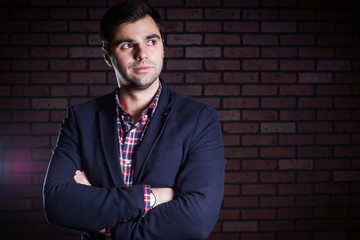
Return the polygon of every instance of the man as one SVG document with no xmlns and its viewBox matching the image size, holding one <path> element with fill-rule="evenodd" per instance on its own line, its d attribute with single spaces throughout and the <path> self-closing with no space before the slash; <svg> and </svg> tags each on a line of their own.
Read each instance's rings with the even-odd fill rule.
<svg viewBox="0 0 360 240">
<path fill-rule="evenodd" d="M 222 200 L 224 180 L 224 164 L 222 136 L 216 111 L 211 107 L 181 94 L 171 91 L 159 77 L 162 68 L 164 53 L 161 17 L 148 3 L 127 1 L 110 8 L 101 19 L 101 35 L 103 42 L 103 55 L 107 64 L 114 69 L 118 85 L 117 91 L 82 104 L 69 107 L 67 115 L 61 126 L 58 141 L 54 149 L 45 180 L 43 192 L 45 213 L 49 223 L 83 231 L 82 239 L 105 239 L 105 234 L 113 239 L 204 239 L 208 237 L 217 220 Z"/>
</svg>

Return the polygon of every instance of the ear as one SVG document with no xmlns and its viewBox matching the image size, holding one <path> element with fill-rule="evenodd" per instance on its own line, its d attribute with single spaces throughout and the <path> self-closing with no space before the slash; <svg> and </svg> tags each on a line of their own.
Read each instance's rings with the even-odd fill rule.
<svg viewBox="0 0 360 240">
<path fill-rule="evenodd" d="M 110 56 L 107 51 L 103 48 L 102 49 L 102 54 L 104 58 L 104 59 L 108 66 L 112 67 Z"/>
</svg>

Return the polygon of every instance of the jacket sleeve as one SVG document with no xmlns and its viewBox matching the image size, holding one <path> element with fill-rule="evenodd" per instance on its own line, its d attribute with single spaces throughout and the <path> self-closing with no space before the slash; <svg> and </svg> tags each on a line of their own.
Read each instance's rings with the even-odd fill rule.
<svg viewBox="0 0 360 240">
<path fill-rule="evenodd" d="M 97 231 L 109 226 L 113 226 L 125 219 L 132 219 L 141 217 L 144 212 L 144 190 L 142 185 L 137 185 L 130 188 L 99 188 L 76 184 L 73 178 L 76 170 L 82 170 L 82 150 L 79 146 L 80 138 L 73 107 L 69 107 L 68 113 L 61 126 L 58 140 L 48 167 L 43 188 L 43 197 L 45 213 L 47 220 L 52 224 L 84 231 Z"/>
<path fill-rule="evenodd" d="M 185 162 L 181 168 L 176 180 L 175 190 L 177 195 L 175 199 L 167 203 L 160 205 L 154 209 L 150 210 L 143 218 L 118 225 L 115 229 L 115 238 L 120 240 L 129 239 L 206 239 L 211 232 L 217 220 L 222 202 L 224 182 L 224 169 L 225 163 L 221 130 L 216 111 L 212 108 L 207 106 L 202 109 L 195 126 L 189 150 Z"/>
</svg>

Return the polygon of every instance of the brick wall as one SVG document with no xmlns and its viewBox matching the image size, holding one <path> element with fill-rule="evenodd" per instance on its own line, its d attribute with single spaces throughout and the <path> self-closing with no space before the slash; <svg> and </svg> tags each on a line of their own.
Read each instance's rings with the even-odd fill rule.
<svg viewBox="0 0 360 240">
<path fill-rule="evenodd" d="M 227 159 L 225 195 L 219 220 L 209 239 L 252 240 L 256 239 L 347 240 L 360 239 L 360 84 L 360 23 L 360 13 L 357 1 L 339 0 L 195 0 L 151 0 L 165 18 L 166 59 L 162 76 L 172 88 L 195 97 L 215 107 L 220 116 L 226 148 L 225 155 Z M 113 90 L 115 85 L 114 76 L 102 59 L 98 34 L 99 19 L 109 5 L 115 4 L 113 0 L 5 0 L 0 3 L 0 136 L 3 152 L 1 158 L 0 239 L 79 239 L 79 232 L 54 227 L 46 223 L 42 207 L 41 189 L 46 169 L 57 134 L 68 105 L 82 102 Z"/>
</svg>

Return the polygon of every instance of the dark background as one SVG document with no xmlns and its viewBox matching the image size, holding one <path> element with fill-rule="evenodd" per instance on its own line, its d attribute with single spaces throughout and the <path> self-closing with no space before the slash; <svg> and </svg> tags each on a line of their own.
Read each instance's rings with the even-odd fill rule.
<svg viewBox="0 0 360 240">
<path fill-rule="evenodd" d="M 162 76 L 172 88 L 192 96 L 215 107 L 219 113 L 226 147 L 224 155 L 227 159 L 225 193 L 221 214 L 210 239 L 252 240 L 256 239 L 347 240 L 360 239 L 360 84 L 360 46 L 359 1 L 325 0 L 151 0 L 165 19 L 166 59 Z M 110 0 L 6 0 L 0 2 L 0 138 L 3 151 L 0 162 L 0 239 L 23 239 L 56 240 L 79 239 L 79 232 L 59 228 L 47 224 L 42 209 L 42 184 L 52 148 L 56 141 L 59 127 L 69 105 L 82 102 L 112 91 L 116 85 L 113 73 L 102 59 L 98 33 L 100 17 L 108 7 L 117 2 Z"/>
</svg>

